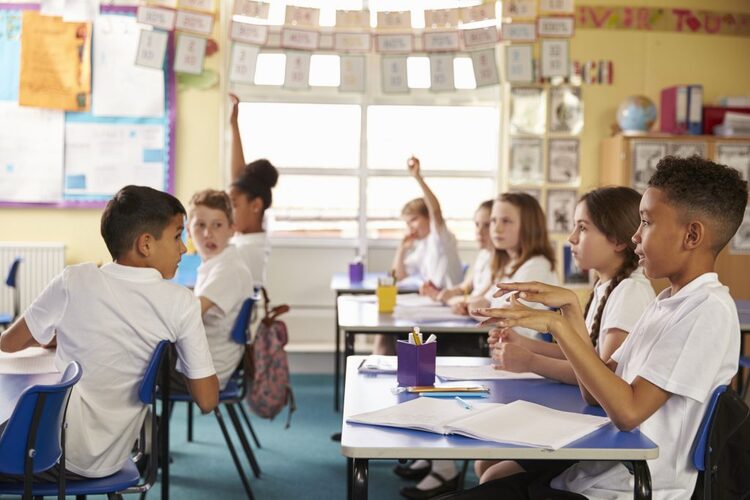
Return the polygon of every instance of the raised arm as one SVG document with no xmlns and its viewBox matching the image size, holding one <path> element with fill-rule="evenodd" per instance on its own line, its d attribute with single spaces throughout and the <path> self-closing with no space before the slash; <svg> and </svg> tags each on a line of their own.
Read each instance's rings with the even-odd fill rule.
<svg viewBox="0 0 750 500">
<path fill-rule="evenodd" d="M 229 96 L 232 106 L 230 117 L 230 124 L 232 131 L 231 169 L 231 182 L 234 182 L 238 179 L 246 165 L 242 145 L 238 122 L 239 108 L 239 98 L 235 95 L 230 93 Z"/>
<path fill-rule="evenodd" d="M 413 176 L 420 186 L 423 192 L 424 199 L 427 206 L 431 223 L 432 221 L 439 230 L 445 225 L 439 202 L 437 198 L 427 184 L 421 174 L 421 167 L 419 159 L 413 156 L 408 160 L 407 164 L 410 174 Z"/>
</svg>

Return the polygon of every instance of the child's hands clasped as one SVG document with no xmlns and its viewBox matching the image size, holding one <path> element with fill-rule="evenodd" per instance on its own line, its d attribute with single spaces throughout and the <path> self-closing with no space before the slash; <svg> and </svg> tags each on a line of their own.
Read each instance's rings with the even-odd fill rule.
<svg viewBox="0 0 750 500">
<path fill-rule="evenodd" d="M 520 283 L 501 283 L 497 284 L 498 290 L 493 297 L 500 297 L 511 292 L 518 292 L 516 297 L 531 302 L 540 303 L 549 307 L 557 308 L 561 308 L 578 303 L 578 299 L 574 292 L 565 288 L 550 285 L 538 282 L 524 282 Z"/>
<path fill-rule="evenodd" d="M 556 324 L 562 317 L 559 313 L 547 310 L 534 309 L 526 306 L 520 303 L 514 294 L 510 298 L 509 306 L 500 308 L 478 308 L 471 311 L 472 315 L 489 318 L 482 321 L 481 326 L 494 325 L 505 328 L 510 328 L 518 326 L 531 329 L 542 332 L 552 332 L 555 328 Z"/>
</svg>

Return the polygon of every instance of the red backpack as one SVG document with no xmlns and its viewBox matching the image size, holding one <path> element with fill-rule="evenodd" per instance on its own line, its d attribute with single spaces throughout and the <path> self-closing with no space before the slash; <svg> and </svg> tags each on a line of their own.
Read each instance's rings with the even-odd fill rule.
<svg viewBox="0 0 750 500">
<path fill-rule="evenodd" d="M 246 398 L 247 403 L 253 412 L 263 418 L 273 419 L 285 406 L 289 405 L 289 411 L 286 424 L 287 429 L 290 424 L 292 412 L 296 411 L 296 406 L 290 382 L 287 354 L 284 349 L 288 339 L 287 329 L 284 323 L 275 318 L 289 311 L 289 305 L 283 305 L 270 309 L 268 296 L 265 288 L 261 288 L 264 300 L 265 315 L 258 325 L 254 339 L 248 351 L 250 368 L 249 378 L 251 383 Z"/>
</svg>

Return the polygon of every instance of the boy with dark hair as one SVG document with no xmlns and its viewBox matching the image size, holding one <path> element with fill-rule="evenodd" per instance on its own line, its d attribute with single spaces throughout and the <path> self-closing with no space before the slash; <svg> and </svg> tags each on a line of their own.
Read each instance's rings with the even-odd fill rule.
<svg viewBox="0 0 750 500">
<path fill-rule="evenodd" d="M 187 289 L 165 280 L 173 277 L 185 247 L 181 240 L 185 211 L 178 200 L 170 195 L 147 187 L 127 186 L 118 192 L 108 204 L 102 216 L 101 232 L 114 261 L 99 268 L 90 263 L 70 266 L 54 279 L 17 322 L 0 336 L 0 350 L 14 352 L 36 344 L 57 343 L 55 366 L 62 371 L 70 361 L 80 362 L 83 375 L 71 393 L 67 413 L 66 469 L 72 476 L 103 477 L 118 472 L 129 456 L 148 409 L 138 400 L 138 388 L 157 344 L 164 339 L 176 344 L 181 372 L 188 378 L 188 385 L 193 397 L 203 412 L 211 411 L 218 403 L 218 383 L 209 353 L 198 301 Z"/>
<path fill-rule="evenodd" d="M 586 331 L 575 325 L 583 324 L 579 304 L 567 303 L 569 295 L 557 288 L 536 283 L 519 283 L 499 286 L 503 292 L 518 291 L 521 298 L 559 308 L 562 314 L 528 308 L 512 298 L 513 306 L 506 309 L 486 309 L 481 312 L 502 327 L 522 326 L 552 333 L 575 370 L 584 398 L 591 404 L 601 405 L 616 426 L 625 432 L 637 427 L 659 445 L 659 458 L 649 461 L 654 499 L 690 498 L 698 475 L 691 462 L 690 451 L 713 390 L 730 382 L 738 367 L 740 331 L 737 310 L 727 288 L 720 283 L 714 269 L 716 256 L 740 226 L 748 199 L 747 185 L 736 170 L 696 157 L 686 159 L 667 157 L 660 161 L 640 204 L 641 223 L 633 239 L 642 266 L 649 278 L 667 278 L 670 284 L 645 311 L 625 341 L 606 364 L 597 357 Z M 632 476 L 621 462 L 579 462 L 556 475 L 543 471 L 518 474 L 485 484 L 457 498 L 479 498 L 487 494 L 497 498 L 535 498 L 534 492 L 569 498 L 633 498 Z"/>
</svg>

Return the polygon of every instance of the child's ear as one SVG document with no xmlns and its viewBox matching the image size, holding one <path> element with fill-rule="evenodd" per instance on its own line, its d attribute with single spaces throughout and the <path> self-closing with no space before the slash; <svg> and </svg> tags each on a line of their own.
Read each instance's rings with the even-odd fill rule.
<svg viewBox="0 0 750 500">
<path fill-rule="evenodd" d="M 136 251 L 140 256 L 144 257 L 148 257 L 151 255 L 154 241 L 154 237 L 148 233 L 141 233 L 137 238 L 135 242 L 135 247 Z"/>
<path fill-rule="evenodd" d="M 706 233 L 706 229 L 704 225 L 701 221 L 692 221 L 687 226 L 687 230 L 685 235 L 684 242 L 686 249 L 691 250 L 695 249 L 702 245 L 707 236 Z"/>
<path fill-rule="evenodd" d="M 263 201 L 261 197 L 257 195 L 250 203 L 252 210 L 254 213 L 258 213 L 262 211 L 263 207 Z"/>
<path fill-rule="evenodd" d="M 614 246 L 615 251 L 618 253 L 625 251 L 628 247 L 628 244 L 626 243 L 615 243 Z"/>
</svg>

